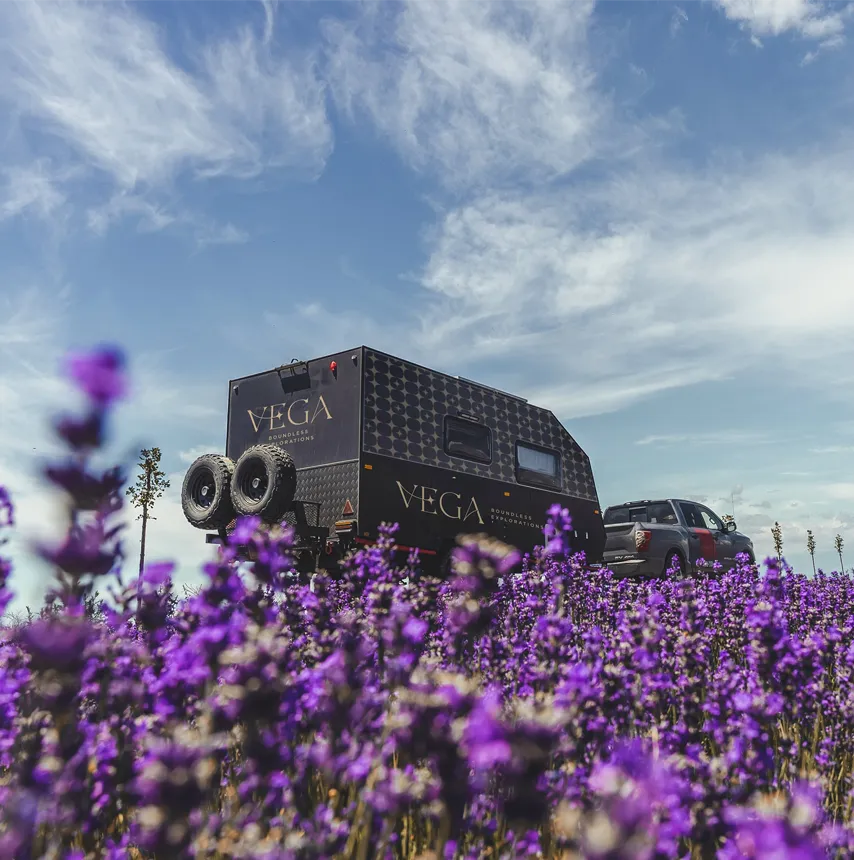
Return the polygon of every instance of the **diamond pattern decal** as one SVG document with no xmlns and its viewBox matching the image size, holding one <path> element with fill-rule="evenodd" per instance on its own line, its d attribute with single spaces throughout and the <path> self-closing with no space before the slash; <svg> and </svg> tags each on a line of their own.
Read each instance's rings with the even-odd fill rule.
<svg viewBox="0 0 854 860">
<path fill-rule="evenodd" d="M 327 526 L 332 535 L 335 521 L 341 518 L 341 514 L 348 502 L 354 508 L 353 515 L 358 515 L 358 501 L 359 461 L 352 461 L 297 470 L 297 484 L 295 498 L 303 500 L 310 500 L 321 503 L 319 524 Z M 310 525 L 316 525 L 312 520 L 314 513 L 314 506 L 308 506 L 306 512 Z"/>
<path fill-rule="evenodd" d="M 365 350 L 365 403 L 363 423 L 363 451 L 475 475 L 515 483 L 515 440 L 537 444 L 561 452 L 564 494 L 599 503 L 588 457 L 550 412 L 496 392 L 487 390 L 447 375 L 410 365 L 396 358 Z M 442 435 L 444 415 L 469 414 L 492 429 L 493 461 L 488 465 L 450 457 L 444 452 Z"/>
</svg>

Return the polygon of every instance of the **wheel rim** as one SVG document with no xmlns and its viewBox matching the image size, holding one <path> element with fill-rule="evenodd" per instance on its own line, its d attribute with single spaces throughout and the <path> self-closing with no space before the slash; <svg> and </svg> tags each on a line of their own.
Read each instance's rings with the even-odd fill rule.
<svg viewBox="0 0 854 860">
<path fill-rule="evenodd" d="M 215 481 L 212 471 L 208 469 L 200 469 L 191 481 L 189 494 L 191 502 L 197 507 L 204 510 L 210 508 L 214 501 L 216 493 Z"/>
<path fill-rule="evenodd" d="M 266 468 L 260 460 L 251 460 L 245 464 L 245 468 L 241 470 L 241 475 L 238 484 L 241 494 L 252 502 L 259 502 L 266 493 L 269 482 Z"/>
</svg>

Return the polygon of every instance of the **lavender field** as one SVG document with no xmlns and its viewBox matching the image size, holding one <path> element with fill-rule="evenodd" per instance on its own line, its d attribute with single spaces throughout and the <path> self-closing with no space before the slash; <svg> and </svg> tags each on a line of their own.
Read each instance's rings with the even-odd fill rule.
<svg viewBox="0 0 854 860">
<path fill-rule="evenodd" d="M 310 589 L 290 579 L 289 534 L 272 533 L 244 520 L 216 561 L 206 566 L 203 589 L 180 600 L 172 590 L 170 564 L 150 564 L 139 581 L 121 582 L 121 530 L 116 525 L 125 475 L 95 472 L 91 459 L 106 439 L 110 412 L 127 391 L 121 354 L 101 351 L 70 358 L 66 369 L 88 401 L 84 414 L 59 418 L 55 428 L 70 452 L 45 475 L 70 501 L 66 541 L 38 550 L 55 568 L 58 610 L 4 629 L 0 655 L 0 857 L 5 858 L 451 858 L 814 858 L 851 856 L 854 737 L 854 586 L 847 574 L 801 576 L 769 559 L 762 570 L 745 565 L 726 573 L 714 568 L 684 581 L 626 582 L 587 568 L 565 540 L 571 529 L 565 510 L 551 510 L 541 552 L 531 559 L 480 535 L 461 541 L 452 579 L 443 583 L 419 575 L 415 558 L 399 569 L 392 564 L 393 526 L 375 547 L 357 553 L 335 579 L 318 575 Z M 2 611 L 9 607 L 11 565 L 2 563 Z M 4 530 L 14 526 L 13 500 L 1 494 Z M 238 546 L 255 549 L 257 562 L 237 564 Z"/>
</svg>

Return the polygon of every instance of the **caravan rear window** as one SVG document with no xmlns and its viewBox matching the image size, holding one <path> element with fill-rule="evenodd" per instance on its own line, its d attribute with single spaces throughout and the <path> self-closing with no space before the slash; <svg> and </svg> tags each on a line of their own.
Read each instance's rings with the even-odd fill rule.
<svg viewBox="0 0 854 860">
<path fill-rule="evenodd" d="M 444 450 L 449 455 L 472 460 L 483 463 L 491 463 L 492 457 L 491 432 L 489 428 L 475 422 L 446 415 L 444 431 Z"/>
<path fill-rule="evenodd" d="M 547 449 L 520 442 L 516 442 L 516 476 L 518 482 L 530 484 L 556 489 L 561 488 L 560 457 L 558 453 Z"/>
</svg>

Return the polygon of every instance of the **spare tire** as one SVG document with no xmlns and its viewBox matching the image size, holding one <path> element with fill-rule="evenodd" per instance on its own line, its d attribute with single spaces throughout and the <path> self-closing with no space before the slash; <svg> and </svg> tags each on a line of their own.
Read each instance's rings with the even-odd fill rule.
<svg viewBox="0 0 854 860">
<path fill-rule="evenodd" d="M 234 518 L 235 514 L 231 498 L 231 481 L 234 470 L 234 463 L 225 456 L 214 454 L 206 454 L 196 459 L 188 469 L 183 482 L 181 498 L 183 511 L 188 522 L 195 527 L 204 530 L 218 530 L 226 527 Z"/>
<path fill-rule="evenodd" d="M 236 512 L 244 516 L 260 516 L 263 521 L 271 524 L 280 522 L 292 504 L 296 490 L 296 468 L 291 456 L 277 445 L 261 444 L 248 448 L 237 461 L 231 481 L 231 495 Z"/>
</svg>

